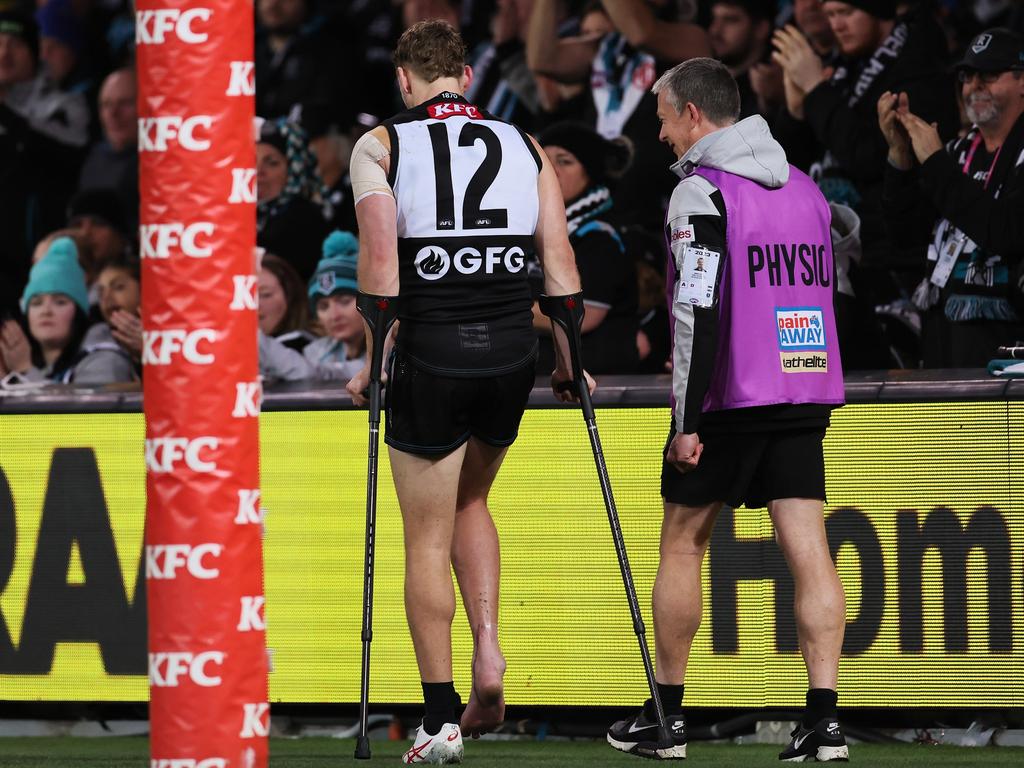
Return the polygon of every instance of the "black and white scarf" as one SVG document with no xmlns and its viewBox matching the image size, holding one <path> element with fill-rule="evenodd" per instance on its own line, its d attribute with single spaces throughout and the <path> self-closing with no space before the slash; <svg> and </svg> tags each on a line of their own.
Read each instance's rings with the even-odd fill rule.
<svg viewBox="0 0 1024 768">
<path fill-rule="evenodd" d="M 835 87 L 851 87 L 851 94 L 848 99 L 848 106 L 852 108 L 865 96 L 878 78 L 892 67 L 901 54 L 909 36 L 909 24 L 904 20 L 896 24 L 890 34 L 876 49 L 866 64 L 860 70 L 855 83 L 850 84 L 851 71 L 845 66 L 838 66 L 829 82 Z"/>
</svg>

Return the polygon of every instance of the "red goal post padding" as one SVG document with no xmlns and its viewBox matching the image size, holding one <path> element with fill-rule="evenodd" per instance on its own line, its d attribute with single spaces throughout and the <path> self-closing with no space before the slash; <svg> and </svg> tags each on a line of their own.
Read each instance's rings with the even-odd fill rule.
<svg viewBox="0 0 1024 768">
<path fill-rule="evenodd" d="M 152 767 L 186 765 L 198 768 L 254 768 L 266 766 L 268 717 L 258 453 L 259 382 L 256 339 L 254 87 L 253 68 L 253 4 L 236 0 L 169 1 L 138 0 L 136 8 L 144 345 L 147 485 L 146 560 Z"/>
</svg>

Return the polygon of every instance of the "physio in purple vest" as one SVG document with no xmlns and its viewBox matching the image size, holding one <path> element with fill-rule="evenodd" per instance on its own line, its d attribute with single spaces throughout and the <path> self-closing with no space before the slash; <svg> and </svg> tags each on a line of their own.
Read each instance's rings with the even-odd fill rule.
<svg viewBox="0 0 1024 768">
<path fill-rule="evenodd" d="M 837 674 L 845 627 L 845 598 L 831 555 L 824 529 L 825 477 L 822 444 L 832 409 L 844 403 L 842 368 L 833 307 L 835 277 L 828 205 L 813 181 L 791 165 L 760 115 L 737 121 L 740 105 L 737 84 L 721 62 L 697 57 L 670 69 L 654 84 L 661 127 L 659 138 L 671 147 L 678 159 L 671 169 L 680 179 L 671 198 L 665 229 L 670 255 L 667 271 L 673 344 L 673 417 L 663 463 L 661 487 L 665 510 L 661 536 L 661 558 L 653 595 L 658 690 L 672 733 L 672 743 L 659 742 L 654 703 L 608 729 L 608 743 L 625 752 L 664 759 L 686 757 L 686 729 L 682 706 L 687 658 L 701 619 L 701 565 L 720 507 L 767 508 L 794 581 L 797 634 L 808 672 L 806 710 L 780 760 L 848 760 L 848 749 L 837 716 Z"/>
</svg>

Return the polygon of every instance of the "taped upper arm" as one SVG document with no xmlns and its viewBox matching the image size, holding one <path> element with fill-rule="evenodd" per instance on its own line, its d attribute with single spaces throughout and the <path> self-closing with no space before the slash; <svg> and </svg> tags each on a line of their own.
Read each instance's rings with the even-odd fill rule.
<svg viewBox="0 0 1024 768">
<path fill-rule="evenodd" d="M 349 170 L 355 204 L 370 195 L 379 194 L 394 197 L 394 192 L 387 180 L 391 159 L 390 138 L 385 127 L 378 126 L 361 137 L 354 146 L 351 157 Z"/>
</svg>

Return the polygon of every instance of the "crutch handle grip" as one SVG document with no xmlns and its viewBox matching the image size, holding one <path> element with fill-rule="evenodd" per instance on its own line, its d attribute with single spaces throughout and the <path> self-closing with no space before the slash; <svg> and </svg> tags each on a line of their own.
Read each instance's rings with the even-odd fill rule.
<svg viewBox="0 0 1024 768">
<path fill-rule="evenodd" d="M 397 320 L 398 296 L 385 296 L 365 293 L 361 291 L 357 294 L 357 308 L 369 327 L 372 340 L 372 354 L 370 362 L 369 386 L 366 395 L 369 401 L 371 421 L 379 420 L 384 342 L 393 324 Z"/>
<path fill-rule="evenodd" d="M 539 304 L 541 311 L 564 330 L 568 342 L 573 379 L 572 385 L 576 390 L 586 419 L 592 419 L 594 414 L 588 385 L 584 371 L 582 356 L 581 328 L 584 316 L 583 295 L 581 291 L 576 293 L 558 296 L 540 295 Z M 559 390 L 565 385 L 560 385 Z"/>
</svg>

